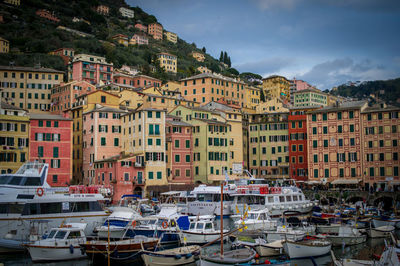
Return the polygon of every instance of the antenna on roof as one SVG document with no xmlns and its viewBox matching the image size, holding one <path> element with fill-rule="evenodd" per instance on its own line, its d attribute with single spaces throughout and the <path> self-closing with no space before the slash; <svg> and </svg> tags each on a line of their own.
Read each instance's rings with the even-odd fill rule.
<svg viewBox="0 0 400 266">
<path fill-rule="evenodd" d="M 10 67 L 14 67 L 15 65 L 15 61 L 10 61 L 9 64 Z"/>
</svg>

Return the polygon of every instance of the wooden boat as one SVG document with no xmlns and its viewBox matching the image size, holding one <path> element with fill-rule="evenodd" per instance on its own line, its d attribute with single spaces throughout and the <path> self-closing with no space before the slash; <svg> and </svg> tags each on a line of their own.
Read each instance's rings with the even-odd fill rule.
<svg viewBox="0 0 400 266">
<path fill-rule="evenodd" d="M 127 259 L 133 259 L 139 256 L 140 252 L 143 250 L 154 250 L 159 241 L 159 238 L 154 238 L 138 235 L 133 238 L 115 241 L 95 240 L 87 241 L 86 243 L 80 244 L 82 248 L 91 259 L 99 259 L 103 260 L 109 256 L 112 259 L 120 259 L 118 260 Z"/>
<path fill-rule="evenodd" d="M 337 259 L 333 251 L 331 251 L 331 255 L 333 262 L 334 266 L 365 266 L 369 265 L 374 266 L 396 266 L 400 265 L 400 262 L 394 247 L 389 247 L 385 249 L 385 250 L 382 254 L 379 260 L 379 261 L 366 260 L 348 259 Z"/>
<path fill-rule="evenodd" d="M 143 251 L 141 256 L 146 266 L 150 266 L 173 265 L 183 265 L 195 262 L 195 260 L 200 251 L 201 246 L 195 245 L 185 246 L 172 249 L 165 250 L 159 251 Z"/>
<path fill-rule="evenodd" d="M 283 250 L 282 240 L 272 241 L 274 242 L 269 243 L 264 239 L 260 238 L 254 239 L 247 237 L 238 237 L 236 241 L 233 244 L 234 247 L 238 247 L 243 246 L 252 248 L 256 250 L 258 255 L 262 257 L 275 256 L 281 255 Z"/>
<path fill-rule="evenodd" d="M 272 242 L 278 240 L 285 240 L 285 239 L 293 241 L 298 241 L 303 240 L 306 234 L 304 231 L 300 230 L 296 230 L 290 227 L 286 226 L 278 226 L 276 230 L 277 231 L 268 231 L 267 234 L 267 240 L 268 242 Z"/>
<path fill-rule="evenodd" d="M 190 226 L 188 230 L 186 230 L 182 231 L 184 241 L 189 244 L 202 244 L 211 242 L 219 238 L 221 234 L 220 230 L 215 230 L 213 220 L 209 219 L 205 219 L 207 220 L 196 220 L 190 223 Z M 227 230 L 223 230 L 224 234 L 230 232 Z M 224 241 L 225 240 L 229 237 L 224 237 Z"/>
<path fill-rule="evenodd" d="M 340 227 L 339 232 L 337 235 L 327 235 L 325 238 L 331 242 L 333 246 L 340 246 L 344 244 L 347 246 L 350 245 L 354 245 L 366 242 L 367 238 L 367 236 L 360 233 L 358 229 L 352 228 L 347 226 L 344 226 Z"/>
<path fill-rule="evenodd" d="M 25 245 L 29 252 L 33 262 L 56 261 L 61 261 L 79 259 L 85 258 L 86 256 L 84 252 L 81 252 L 79 244 L 86 242 L 86 237 L 84 231 L 86 227 L 86 223 L 70 223 L 61 226 L 58 228 L 53 228 L 46 239 L 39 240 L 34 242 L 30 244 Z"/>
<path fill-rule="evenodd" d="M 370 228 L 368 231 L 368 235 L 372 238 L 378 238 L 389 237 L 391 232 L 392 232 L 396 229 L 395 228 L 394 226 L 382 226 L 380 227 L 374 228 Z"/>
<path fill-rule="evenodd" d="M 285 251 L 289 258 L 294 259 L 312 257 L 316 257 L 324 255 L 329 253 L 331 249 L 332 244 L 328 241 L 324 240 L 307 240 L 298 242 L 290 241 L 286 241 L 282 244 Z"/>
</svg>

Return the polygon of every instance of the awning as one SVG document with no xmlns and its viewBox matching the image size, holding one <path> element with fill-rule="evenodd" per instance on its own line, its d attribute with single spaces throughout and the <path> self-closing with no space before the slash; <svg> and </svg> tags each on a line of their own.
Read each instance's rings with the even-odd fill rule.
<svg viewBox="0 0 400 266">
<path fill-rule="evenodd" d="M 361 182 L 361 179 L 337 179 L 330 183 L 333 185 L 346 184 L 357 184 Z"/>
</svg>

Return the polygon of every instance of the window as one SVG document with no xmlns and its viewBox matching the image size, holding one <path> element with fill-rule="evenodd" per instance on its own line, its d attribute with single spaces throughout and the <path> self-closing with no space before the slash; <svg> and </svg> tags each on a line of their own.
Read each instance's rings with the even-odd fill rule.
<svg viewBox="0 0 400 266">
<path fill-rule="evenodd" d="M 57 183 L 58 181 L 58 175 L 53 175 L 52 177 L 52 181 L 53 183 Z"/>
<path fill-rule="evenodd" d="M 379 161 L 384 161 L 384 153 L 380 153 L 379 156 Z"/>
<path fill-rule="evenodd" d="M 324 154 L 324 162 L 327 162 L 325 163 L 329 162 L 329 158 L 328 154 Z"/>
<path fill-rule="evenodd" d="M 328 147 L 328 140 L 327 140 L 322 141 L 324 142 L 324 147 Z"/>
<path fill-rule="evenodd" d="M 292 145 L 292 151 L 295 152 L 296 152 L 296 145 Z"/>
<path fill-rule="evenodd" d="M 350 144 L 351 146 L 355 146 L 355 139 L 354 138 L 350 138 Z"/>
<path fill-rule="evenodd" d="M 343 113 L 339 112 L 337 114 L 337 119 L 340 120 L 342 119 L 342 114 Z"/>
<path fill-rule="evenodd" d="M 148 138 L 148 144 L 149 146 L 153 145 L 153 139 L 152 138 Z"/>
<path fill-rule="evenodd" d="M 349 113 L 349 118 L 352 119 L 354 118 L 354 113 L 355 112 L 351 111 Z"/>
<path fill-rule="evenodd" d="M 53 147 L 53 156 L 54 158 L 58 158 L 59 154 L 59 148 L 57 147 Z"/>
<path fill-rule="evenodd" d="M 378 132 L 379 134 L 383 134 L 383 126 L 379 126 L 378 128 Z"/>
<path fill-rule="evenodd" d="M 398 159 L 398 154 L 399 153 L 395 152 L 393 154 L 393 160 L 397 161 Z"/>
<path fill-rule="evenodd" d="M 186 148 L 190 148 L 190 140 L 186 140 L 185 143 L 186 144 Z"/>
<path fill-rule="evenodd" d="M 117 147 L 119 146 L 119 138 L 114 138 L 114 146 Z"/>
<path fill-rule="evenodd" d="M 38 156 L 39 158 L 43 157 L 43 153 L 44 147 L 42 146 L 38 146 Z"/>
<path fill-rule="evenodd" d="M 101 146 L 106 146 L 106 139 L 107 138 L 103 137 L 101 139 Z"/>
<path fill-rule="evenodd" d="M 186 162 L 190 162 L 190 155 L 187 155 L 185 156 Z"/>
<path fill-rule="evenodd" d="M 157 138 L 159 139 L 156 139 L 156 144 L 157 146 L 161 146 L 161 139 Z"/>
<path fill-rule="evenodd" d="M 323 134 L 327 134 L 328 133 L 328 129 L 325 125 L 323 128 Z"/>
<path fill-rule="evenodd" d="M 175 155 L 175 162 L 180 162 L 180 155 Z"/>
<path fill-rule="evenodd" d="M 312 128 L 313 134 L 314 135 L 318 134 L 317 133 L 317 127 L 314 127 Z"/>
<path fill-rule="evenodd" d="M 339 177 L 344 177 L 344 170 L 345 169 L 341 168 L 339 170 Z"/>
<path fill-rule="evenodd" d="M 354 125 L 352 123 L 350 126 L 350 132 L 354 132 Z"/>
<path fill-rule="evenodd" d="M 392 125 L 392 133 L 397 133 L 397 126 L 396 125 Z"/>
<path fill-rule="evenodd" d="M 313 114 L 312 117 L 312 121 L 316 121 L 316 114 Z"/>
<path fill-rule="evenodd" d="M 59 123 L 57 122 L 59 121 L 54 121 L 54 127 L 57 128 L 58 128 Z"/>
<path fill-rule="evenodd" d="M 161 112 L 157 111 L 156 112 L 156 118 L 161 118 Z"/>
<path fill-rule="evenodd" d="M 399 168 L 400 167 L 396 166 L 394 167 L 393 168 L 393 175 L 395 176 L 399 176 Z"/>
<path fill-rule="evenodd" d="M 318 145 L 318 141 L 317 140 L 313 140 L 313 148 L 317 148 Z"/>
<path fill-rule="evenodd" d="M 383 140 L 379 140 L 379 147 L 384 147 L 384 141 Z"/>
<path fill-rule="evenodd" d="M 319 155 L 315 154 L 313 156 L 313 161 L 314 163 L 318 163 L 318 156 Z"/>
<path fill-rule="evenodd" d="M 382 113 L 379 113 L 378 115 L 378 119 L 381 120 L 382 120 L 383 116 Z"/>
<path fill-rule="evenodd" d="M 43 122 L 44 121 L 40 120 L 38 122 L 39 127 L 43 127 Z"/>
<path fill-rule="evenodd" d="M 179 148 L 180 146 L 180 141 L 179 140 L 175 140 L 175 148 Z"/>
<path fill-rule="evenodd" d="M 338 125 L 338 133 L 342 133 L 343 131 L 343 126 L 342 125 Z"/>
<path fill-rule="evenodd" d="M 385 176 L 385 168 L 383 167 L 378 168 L 380 169 L 380 176 Z"/>
<path fill-rule="evenodd" d="M 101 103 L 106 103 L 106 96 L 101 96 Z"/>
<path fill-rule="evenodd" d="M 149 172 L 148 175 L 149 179 L 153 179 L 154 178 L 153 173 L 154 172 Z"/>
<path fill-rule="evenodd" d="M 356 169 L 355 168 L 351 168 L 351 177 L 356 177 Z"/>
<path fill-rule="evenodd" d="M 314 169 L 314 178 L 318 178 L 319 177 L 318 174 L 318 169 Z"/>
<path fill-rule="evenodd" d="M 329 169 L 325 169 L 325 178 L 329 178 Z"/>
<path fill-rule="evenodd" d="M 323 115 L 323 121 L 326 121 L 327 119 L 327 114 L 325 112 Z"/>
<path fill-rule="evenodd" d="M 152 118 L 152 111 L 148 111 L 148 118 Z"/>
</svg>

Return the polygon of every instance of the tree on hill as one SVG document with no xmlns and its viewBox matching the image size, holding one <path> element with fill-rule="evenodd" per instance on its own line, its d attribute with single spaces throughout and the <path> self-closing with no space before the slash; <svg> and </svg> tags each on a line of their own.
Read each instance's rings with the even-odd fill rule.
<svg viewBox="0 0 400 266">
<path fill-rule="evenodd" d="M 203 54 L 204 53 L 206 53 L 206 48 L 204 46 L 202 49 Z"/>
<path fill-rule="evenodd" d="M 223 62 L 224 56 L 224 55 L 223 51 L 221 51 L 219 59 L 220 62 Z"/>
</svg>

